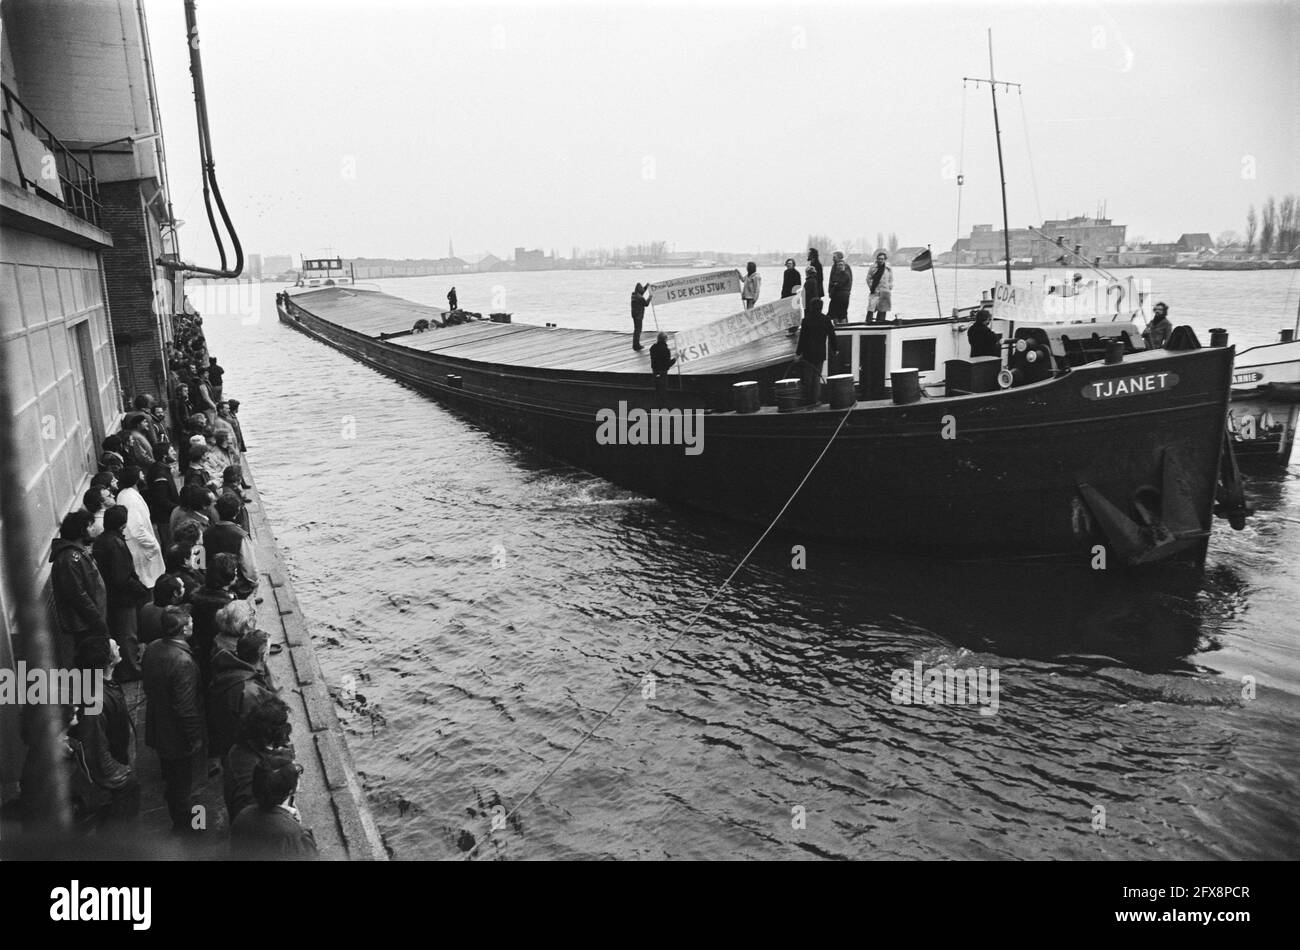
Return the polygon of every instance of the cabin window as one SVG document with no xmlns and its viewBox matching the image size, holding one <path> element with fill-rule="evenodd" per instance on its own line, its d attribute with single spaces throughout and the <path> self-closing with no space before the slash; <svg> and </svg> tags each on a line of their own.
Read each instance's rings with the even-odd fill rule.
<svg viewBox="0 0 1300 950">
<path fill-rule="evenodd" d="M 923 371 L 930 371 L 935 369 L 936 352 L 936 340 L 929 339 L 906 340 L 902 342 L 902 368 L 913 368 Z"/>
</svg>

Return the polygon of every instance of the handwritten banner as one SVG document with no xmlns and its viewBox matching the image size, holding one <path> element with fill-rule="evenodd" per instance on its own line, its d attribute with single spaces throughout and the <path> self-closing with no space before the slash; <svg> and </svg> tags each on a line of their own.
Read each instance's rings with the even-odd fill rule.
<svg viewBox="0 0 1300 950">
<path fill-rule="evenodd" d="M 684 364 L 692 360 L 726 351 L 769 336 L 784 333 L 791 327 L 799 327 L 802 317 L 802 293 L 786 297 L 735 314 L 694 329 L 676 332 L 673 341 L 679 361 Z"/>
<path fill-rule="evenodd" d="M 653 294 L 653 303 L 658 306 L 685 300 L 730 293 L 739 294 L 741 290 L 741 278 L 739 272 L 733 269 L 672 279 L 651 285 L 650 290 Z"/>
<path fill-rule="evenodd" d="M 1017 287 L 998 281 L 993 292 L 993 316 L 997 318 L 1018 321 L 1042 321 L 1043 311 L 1040 298 L 1035 295 L 1032 287 Z"/>
</svg>

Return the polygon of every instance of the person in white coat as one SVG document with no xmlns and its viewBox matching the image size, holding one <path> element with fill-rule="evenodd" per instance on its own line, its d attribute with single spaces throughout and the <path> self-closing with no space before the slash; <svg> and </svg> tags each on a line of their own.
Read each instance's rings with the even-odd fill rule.
<svg viewBox="0 0 1300 950">
<path fill-rule="evenodd" d="M 124 533 L 137 575 L 145 586 L 151 589 L 159 577 L 166 572 L 163 551 L 153 528 L 149 507 L 141 492 L 142 473 L 138 466 L 125 466 L 119 476 L 121 486 L 116 501 L 128 510 L 128 518 Z"/>
</svg>

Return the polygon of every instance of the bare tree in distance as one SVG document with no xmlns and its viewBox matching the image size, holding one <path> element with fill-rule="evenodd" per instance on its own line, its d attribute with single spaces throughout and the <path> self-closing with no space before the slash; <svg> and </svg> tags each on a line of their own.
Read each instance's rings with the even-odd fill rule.
<svg viewBox="0 0 1300 950">
<path fill-rule="evenodd" d="M 1253 204 L 1249 208 L 1247 216 L 1246 233 L 1246 249 L 1247 253 L 1253 252 L 1254 246 L 1259 224 L 1257 213 Z"/>
<path fill-rule="evenodd" d="M 1274 198 L 1270 196 L 1263 206 L 1260 228 L 1260 253 L 1266 255 L 1272 251 L 1277 222 L 1277 210 Z"/>
<path fill-rule="evenodd" d="M 1215 246 L 1221 249 L 1229 247 L 1239 243 L 1241 240 L 1241 236 L 1238 232 L 1231 230 L 1225 230 L 1219 234 L 1215 240 Z"/>
<path fill-rule="evenodd" d="M 876 238 L 875 249 L 878 251 L 884 249 L 886 245 L 883 232 L 877 232 Z"/>
<path fill-rule="evenodd" d="M 824 262 L 829 260 L 831 254 L 834 249 L 834 243 L 829 235 L 824 234 L 809 234 L 806 248 L 811 248 L 816 249 L 819 253 L 819 257 Z"/>
<path fill-rule="evenodd" d="M 897 252 L 899 245 L 899 241 L 896 233 L 890 232 L 888 243 L 889 252 L 891 256 Z"/>
<path fill-rule="evenodd" d="M 1300 207 L 1298 207 L 1296 195 L 1284 195 L 1279 204 L 1277 228 L 1278 232 L 1277 247 L 1280 252 L 1289 253 L 1295 248 L 1300 236 Z"/>
</svg>

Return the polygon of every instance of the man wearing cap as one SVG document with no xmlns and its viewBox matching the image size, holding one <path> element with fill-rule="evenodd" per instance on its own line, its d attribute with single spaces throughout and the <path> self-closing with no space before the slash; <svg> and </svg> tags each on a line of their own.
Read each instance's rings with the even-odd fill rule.
<svg viewBox="0 0 1300 950">
<path fill-rule="evenodd" d="M 257 763 L 253 770 L 252 787 L 255 803 L 245 808 L 232 822 L 230 831 L 231 853 L 234 858 L 246 860 L 315 860 L 318 856 L 318 849 L 311 831 L 302 825 L 300 815 L 295 805 L 295 795 L 302 769 L 288 752 L 276 751 Z"/>
<path fill-rule="evenodd" d="M 1143 334 L 1148 343 L 1148 349 L 1162 348 L 1167 345 L 1173 329 L 1168 317 L 1168 306 L 1163 302 L 1157 302 L 1153 308 L 1153 317 Z"/>
</svg>

